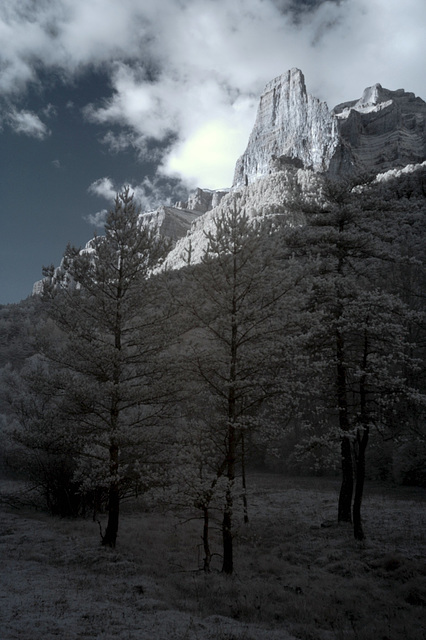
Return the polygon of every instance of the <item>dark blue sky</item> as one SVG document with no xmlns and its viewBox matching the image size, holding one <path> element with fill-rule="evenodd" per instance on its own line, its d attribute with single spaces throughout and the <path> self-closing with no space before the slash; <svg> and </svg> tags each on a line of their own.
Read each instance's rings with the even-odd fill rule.
<svg viewBox="0 0 426 640">
<path fill-rule="evenodd" d="M 33 282 L 41 277 L 41 265 L 58 265 L 67 243 L 83 246 L 93 235 L 93 226 L 86 221 L 110 207 L 115 193 L 129 183 L 144 211 L 183 198 L 195 186 L 214 189 L 231 186 L 235 162 L 245 148 L 255 117 L 259 96 L 268 81 L 295 66 L 304 72 L 308 91 L 332 107 L 341 102 L 359 98 L 365 88 L 379 82 L 388 89 L 404 88 L 425 99 L 426 7 L 424 0 L 406 0 L 402 3 L 373 0 L 225 0 L 120 0 L 8 0 L 0 3 L 0 304 L 16 302 L 31 294 Z"/>
<path fill-rule="evenodd" d="M 84 218 L 109 205 L 88 191 L 89 186 L 101 177 L 108 176 L 114 179 L 118 185 L 125 183 L 137 184 L 154 169 L 148 162 L 139 161 L 134 151 L 129 149 L 116 153 L 100 142 L 105 128 L 89 122 L 82 117 L 81 109 L 90 102 L 96 101 L 110 90 L 102 74 L 87 73 L 75 86 L 68 87 L 61 83 L 41 92 L 30 90 L 19 106 L 32 112 L 41 112 L 48 104 L 53 105 L 52 115 L 44 119 L 51 133 L 42 139 L 15 132 L 7 125 L 1 134 L 0 157 L 0 215 L 1 223 L 0 246 L 0 304 L 19 301 L 31 293 L 33 282 L 41 277 L 41 265 L 58 264 L 67 244 L 84 245 L 92 236 L 94 229 Z"/>
</svg>

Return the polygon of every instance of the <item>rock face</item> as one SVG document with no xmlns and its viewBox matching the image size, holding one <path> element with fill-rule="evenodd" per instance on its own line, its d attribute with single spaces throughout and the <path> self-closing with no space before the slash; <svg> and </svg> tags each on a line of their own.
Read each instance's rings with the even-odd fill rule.
<svg viewBox="0 0 426 640">
<path fill-rule="evenodd" d="M 234 187 L 245 186 L 262 176 L 282 170 L 289 166 L 323 172 L 328 171 L 332 174 L 377 173 L 422 162 L 426 159 L 426 103 L 420 98 L 401 89 L 394 91 L 383 89 L 379 83 L 367 88 L 360 99 L 341 104 L 330 112 L 327 105 L 307 93 L 303 73 L 297 69 L 292 69 L 267 84 L 261 98 L 254 127 L 245 152 L 237 161 L 234 177 Z"/>
<path fill-rule="evenodd" d="M 179 202 L 175 204 L 177 208 L 204 213 L 219 205 L 220 202 L 223 197 L 230 190 L 211 190 L 198 188 L 190 194 L 187 202 Z"/>
<path fill-rule="evenodd" d="M 420 98 L 401 89 L 392 91 L 383 88 L 379 83 L 366 89 L 359 100 L 339 105 L 332 111 L 338 121 L 340 143 L 330 163 L 330 172 L 334 174 L 362 171 L 375 174 L 397 168 L 401 168 L 409 164 L 422 163 L 426 158 L 426 103 Z"/>
<path fill-rule="evenodd" d="M 161 206 L 155 211 L 145 213 L 141 214 L 141 219 L 143 223 L 158 229 L 161 235 L 169 239 L 174 243 L 180 238 L 184 237 L 190 229 L 193 223 L 204 212 L 184 209 L 180 207 L 175 207 Z"/>
<path fill-rule="evenodd" d="M 259 177 L 283 168 L 287 163 L 298 168 L 311 168 L 318 172 L 327 170 L 331 159 L 339 143 L 337 120 L 330 112 L 326 103 L 320 101 L 307 93 L 303 73 L 297 69 L 292 69 L 267 84 L 261 97 L 256 119 L 245 153 L 237 161 L 234 177 L 234 187 L 248 184 Z"/>
</svg>

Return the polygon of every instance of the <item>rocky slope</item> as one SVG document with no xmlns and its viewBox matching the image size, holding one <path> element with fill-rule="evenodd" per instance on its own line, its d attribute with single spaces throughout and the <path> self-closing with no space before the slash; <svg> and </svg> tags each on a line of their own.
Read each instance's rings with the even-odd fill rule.
<svg viewBox="0 0 426 640">
<path fill-rule="evenodd" d="M 219 205 L 198 218 L 193 224 L 190 232 L 178 240 L 164 262 L 164 267 L 172 269 L 180 268 L 186 264 L 199 262 L 207 246 L 206 232 L 214 232 L 214 218 L 236 205 L 238 210 L 244 210 L 250 218 L 263 218 L 269 215 L 285 215 L 290 224 L 300 224 L 302 221 L 298 215 L 288 210 L 288 202 L 296 192 L 302 193 L 306 199 L 314 199 L 320 188 L 321 175 L 311 170 L 299 168 L 290 165 L 284 170 L 280 170 L 270 174 L 258 177 L 246 186 L 234 187 L 221 200 Z"/>
</svg>

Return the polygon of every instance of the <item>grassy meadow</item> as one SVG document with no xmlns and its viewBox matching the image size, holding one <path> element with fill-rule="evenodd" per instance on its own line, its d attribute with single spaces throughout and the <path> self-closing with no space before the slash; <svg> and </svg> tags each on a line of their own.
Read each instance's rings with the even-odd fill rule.
<svg viewBox="0 0 426 640">
<path fill-rule="evenodd" d="M 117 548 L 113 550 L 101 547 L 98 522 L 53 518 L 29 503 L 19 483 L 3 480 L 0 484 L 1 519 L 0 538 L 1 575 L 0 622 L 1 640 L 74 640 L 86 638 L 136 640 L 347 640 L 426 640 L 426 495 L 423 489 L 367 484 L 363 510 L 366 542 L 355 542 L 350 525 L 336 525 L 338 478 L 291 478 L 267 474 L 251 474 L 248 479 L 249 523 L 244 525 L 239 499 L 235 511 L 235 571 L 232 577 L 221 575 L 220 513 L 211 515 L 212 572 L 202 573 L 202 523 L 196 512 L 164 507 L 156 495 L 123 504 Z"/>
</svg>

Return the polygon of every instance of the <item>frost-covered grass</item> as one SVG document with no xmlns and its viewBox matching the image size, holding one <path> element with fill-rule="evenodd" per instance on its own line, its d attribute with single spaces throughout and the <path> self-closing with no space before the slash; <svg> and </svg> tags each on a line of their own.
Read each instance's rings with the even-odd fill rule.
<svg viewBox="0 0 426 640">
<path fill-rule="evenodd" d="M 235 573 L 231 578 L 220 575 L 220 555 L 213 557 L 212 573 L 206 576 L 198 569 L 201 562 L 201 521 L 187 518 L 192 514 L 159 508 L 154 498 L 123 507 L 117 550 L 101 548 L 98 525 L 90 520 L 59 520 L 27 507 L 13 508 L 3 500 L 0 533 L 1 556 L 0 633 L 2 640 L 34 640 L 96 638 L 102 639 L 275 640 L 301 639 L 422 640 L 426 637 L 425 495 L 421 490 L 367 486 L 363 516 L 368 540 L 362 545 L 353 540 L 351 528 L 334 524 L 339 481 L 332 479 L 292 479 L 262 474 L 249 476 L 249 525 L 243 525 L 239 503 L 236 508 Z M 219 514 L 212 528 L 212 551 L 220 554 Z M 12 483 L 2 484 L 3 496 L 13 490 Z"/>
</svg>

